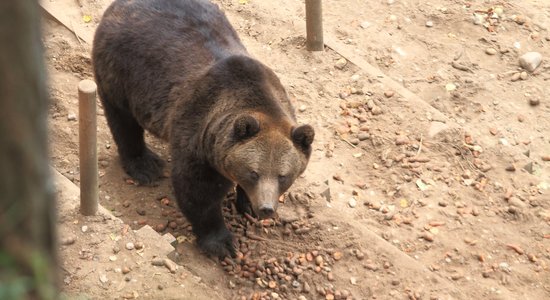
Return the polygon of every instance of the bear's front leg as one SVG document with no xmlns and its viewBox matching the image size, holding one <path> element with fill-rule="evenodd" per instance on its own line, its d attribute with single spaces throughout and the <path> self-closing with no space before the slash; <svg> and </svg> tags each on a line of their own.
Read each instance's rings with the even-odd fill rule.
<svg viewBox="0 0 550 300">
<path fill-rule="evenodd" d="M 230 256 L 234 257 L 236 254 L 233 242 L 233 236 L 226 226 L 222 214 L 221 204 L 226 194 L 232 186 L 232 183 L 219 174 L 219 173 L 207 165 L 190 160 L 181 164 L 174 160 L 174 169 L 172 173 L 172 182 L 178 204 L 188 220 L 191 222 L 193 231 L 197 237 L 197 243 L 200 249 L 210 256 L 222 258 L 226 256 Z"/>
</svg>

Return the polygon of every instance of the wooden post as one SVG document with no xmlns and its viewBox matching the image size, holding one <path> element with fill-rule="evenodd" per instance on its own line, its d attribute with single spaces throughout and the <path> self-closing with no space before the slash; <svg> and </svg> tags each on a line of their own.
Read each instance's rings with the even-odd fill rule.
<svg viewBox="0 0 550 300">
<path fill-rule="evenodd" d="M 88 80 L 81 80 L 78 86 L 79 102 L 79 148 L 80 170 L 80 212 L 84 215 L 95 215 L 98 209 L 98 171 L 97 148 L 97 133 L 96 110 L 96 91 L 97 87 L 94 81 Z"/>
<path fill-rule="evenodd" d="M 322 0 L 305 0 L 306 8 L 306 20 L 307 42 L 307 49 L 310 51 L 323 51 L 324 49 L 323 35 L 322 22 Z"/>
</svg>

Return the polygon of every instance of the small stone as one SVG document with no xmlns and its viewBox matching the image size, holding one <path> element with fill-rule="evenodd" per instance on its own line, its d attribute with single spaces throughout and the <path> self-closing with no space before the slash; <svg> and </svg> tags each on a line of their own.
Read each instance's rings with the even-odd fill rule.
<svg viewBox="0 0 550 300">
<path fill-rule="evenodd" d="M 153 266 L 164 266 L 164 260 L 162 258 L 156 257 L 157 258 L 153 258 L 153 260 L 151 262 Z"/>
<path fill-rule="evenodd" d="M 101 274 L 99 277 L 100 282 L 104 284 L 108 282 L 109 281 L 106 275 L 105 274 Z"/>
<path fill-rule="evenodd" d="M 122 268 L 122 272 L 123 274 L 127 274 L 131 271 L 130 268 L 129 268 L 125 266 L 125 267 Z"/>
<path fill-rule="evenodd" d="M 86 233 L 89 229 L 90 228 L 86 225 L 85 225 L 81 227 L 81 231 L 84 233 Z"/>
<path fill-rule="evenodd" d="M 315 257 L 315 261 L 316 265 L 321 266 L 319 265 L 323 264 L 323 257 L 320 255 L 319 255 Z"/>
<path fill-rule="evenodd" d="M 530 173 L 531 174 L 535 173 L 534 172 L 534 169 L 533 162 L 530 162 L 524 166 L 523 169 Z"/>
<path fill-rule="evenodd" d="M 109 260 L 112 261 L 116 261 L 117 260 L 117 256 L 115 255 L 111 255 L 113 256 L 109 256 Z"/>
<path fill-rule="evenodd" d="M 420 237 L 429 242 L 433 242 L 434 240 L 434 235 L 428 232 L 423 232 L 425 233 L 422 233 Z"/>
<path fill-rule="evenodd" d="M 74 121 L 78 118 L 77 117 L 75 113 L 69 113 L 67 116 L 67 120 L 70 121 Z"/>
<path fill-rule="evenodd" d="M 135 242 L 134 245 L 135 249 L 140 250 L 141 248 L 142 250 L 144 246 L 143 242 L 139 241 Z"/>
<path fill-rule="evenodd" d="M 429 28 L 433 27 L 434 24 L 433 21 L 429 20 L 425 23 L 425 26 Z"/>
<path fill-rule="evenodd" d="M 118 245 L 114 245 L 112 249 L 114 254 L 118 254 L 116 253 L 120 252 L 120 247 Z"/>
<path fill-rule="evenodd" d="M 125 246 L 127 250 L 133 250 L 135 246 L 134 243 L 130 242 L 127 242 Z"/>
<path fill-rule="evenodd" d="M 302 105 L 298 108 L 299 112 L 305 112 L 305 111 L 307 107 L 304 105 Z"/>
<path fill-rule="evenodd" d="M 520 208 L 524 208 L 527 207 L 527 204 L 516 197 L 513 197 L 513 196 L 508 199 L 508 203 L 511 207 L 512 206 Z"/>
<path fill-rule="evenodd" d="M 341 251 L 337 251 L 333 253 L 333 258 L 337 261 L 338 261 L 342 258 L 343 254 Z"/>
<path fill-rule="evenodd" d="M 146 215 L 146 210 L 143 208 L 137 208 L 136 210 L 137 214 L 141 215 L 142 216 Z"/>
<path fill-rule="evenodd" d="M 487 48 L 485 51 L 486 54 L 491 55 L 495 55 L 497 52 L 497 50 L 493 48 Z"/>
<path fill-rule="evenodd" d="M 448 203 L 444 201 L 439 201 L 438 204 L 439 206 L 444 207 L 448 206 Z"/>
<path fill-rule="evenodd" d="M 374 115 L 379 115 L 383 113 L 382 107 L 381 109 L 379 106 L 375 106 L 371 109 L 371 113 Z"/>
<path fill-rule="evenodd" d="M 504 169 L 507 171 L 512 172 L 516 171 L 516 167 L 512 164 L 508 166 Z"/>
<path fill-rule="evenodd" d="M 520 78 L 521 80 L 525 80 L 529 77 L 528 76 L 527 72 L 524 71 L 520 73 Z"/>
<path fill-rule="evenodd" d="M 163 258 L 163 263 L 166 268 L 168 268 L 171 273 L 176 273 L 177 269 L 178 269 L 178 265 L 174 262 L 171 260 L 167 258 L 165 258 L 164 260 Z"/>
<path fill-rule="evenodd" d="M 520 115 L 517 116 L 517 120 L 522 123 L 523 122 L 525 121 L 525 116 L 520 114 Z"/>
<path fill-rule="evenodd" d="M 357 285 L 357 278 L 353 277 L 350 277 L 350 283 L 353 285 Z"/>
<path fill-rule="evenodd" d="M 519 63 L 521 67 L 530 72 L 532 72 L 539 66 L 542 61 L 542 56 L 540 53 L 536 52 L 527 52 L 519 58 Z"/>
<path fill-rule="evenodd" d="M 163 290 L 164 288 L 160 283 L 157 287 L 158 290 Z"/>
<path fill-rule="evenodd" d="M 365 132 L 360 132 L 357 136 L 357 139 L 358 137 L 359 141 L 363 141 L 368 139 L 370 138 L 370 134 Z"/>
<path fill-rule="evenodd" d="M 515 73 L 514 73 L 511 78 L 512 83 L 513 82 L 518 81 L 521 77 L 521 73 L 519 72 Z"/>
<path fill-rule="evenodd" d="M 476 14 L 473 14 L 472 20 L 475 25 L 479 25 L 483 23 L 484 22 L 484 18 L 483 15 L 475 13 Z"/>
<path fill-rule="evenodd" d="M 403 135 L 398 135 L 400 136 L 397 136 L 395 140 L 395 144 L 399 146 L 402 145 L 408 144 L 409 142 L 409 141 L 408 137 Z"/>
<path fill-rule="evenodd" d="M 508 263 L 504 262 L 503 262 L 499 264 L 499 269 L 502 271 L 509 273 L 511 272 L 510 265 Z"/>
<path fill-rule="evenodd" d="M 541 157 L 542 161 L 550 161 L 550 155 L 546 155 Z"/>
<path fill-rule="evenodd" d="M 367 21 L 363 21 L 360 25 L 361 28 L 366 29 L 371 26 L 371 23 Z"/>
<path fill-rule="evenodd" d="M 354 145 L 358 145 L 360 142 L 361 141 L 357 138 L 352 138 L 351 140 L 350 138 L 350 143 Z"/>
<path fill-rule="evenodd" d="M 456 91 L 457 86 L 453 83 L 449 83 L 445 85 L 445 89 L 450 92 L 454 91 L 455 89 Z"/>
<path fill-rule="evenodd" d="M 364 253 L 358 250 L 355 253 L 357 259 L 359 260 L 363 260 L 365 256 Z"/>
<path fill-rule="evenodd" d="M 337 62 L 336 62 L 334 66 L 335 68 L 340 70 L 344 69 L 344 68 L 347 64 L 347 60 L 344 58 L 339 59 Z"/>
<path fill-rule="evenodd" d="M 355 208 L 357 203 L 356 199 L 355 198 L 351 198 L 348 202 L 348 204 L 351 208 Z"/>
<path fill-rule="evenodd" d="M 76 240 L 76 237 L 74 236 L 69 236 L 67 237 L 63 237 L 60 241 L 61 245 L 65 245 L 66 246 L 74 244 Z"/>
<path fill-rule="evenodd" d="M 273 280 L 272 280 L 268 282 L 268 287 L 272 289 L 276 288 L 277 286 L 277 282 Z"/>
<path fill-rule="evenodd" d="M 385 91 L 384 94 L 385 97 L 390 98 L 394 96 L 394 92 L 392 91 Z"/>
<path fill-rule="evenodd" d="M 530 98 L 529 100 L 529 104 L 532 106 L 538 106 L 540 103 L 540 99 L 538 98 Z"/>
<path fill-rule="evenodd" d="M 451 275 L 451 279 L 456 281 L 457 280 L 458 280 L 464 277 L 464 275 L 459 272 L 456 272 Z"/>
<path fill-rule="evenodd" d="M 330 281 L 334 281 L 334 276 L 332 272 L 328 272 L 327 277 L 328 280 Z"/>
<path fill-rule="evenodd" d="M 166 224 L 164 223 L 159 223 L 161 224 L 157 224 L 155 227 L 155 229 L 157 232 L 161 232 L 165 230 L 166 228 Z"/>
</svg>

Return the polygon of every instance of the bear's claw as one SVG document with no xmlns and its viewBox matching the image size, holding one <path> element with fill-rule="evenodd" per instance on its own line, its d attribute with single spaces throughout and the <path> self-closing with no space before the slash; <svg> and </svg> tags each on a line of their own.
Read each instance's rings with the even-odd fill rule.
<svg viewBox="0 0 550 300">
<path fill-rule="evenodd" d="M 164 165 L 165 165 L 164 161 L 156 154 L 150 150 L 146 149 L 144 154 L 134 158 L 130 159 L 126 159 L 122 161 L 123 167 L 127 174 L 135 180 L 141 185 L 149 185 L 157 180 L 162 177 Z"/>
<path fill-rule="evenodd" d="M 236 251 L 233 242 L 233 237 L 231 233 L 226 229 L 215 233 L 209 234 L 203 237 L 198 239 L 198 244 L 201 250 L 205 252 L 208 255 L 214 257 L 223 258 L 227 256 L 234 257 L 236 256 Z"/>
</svg>

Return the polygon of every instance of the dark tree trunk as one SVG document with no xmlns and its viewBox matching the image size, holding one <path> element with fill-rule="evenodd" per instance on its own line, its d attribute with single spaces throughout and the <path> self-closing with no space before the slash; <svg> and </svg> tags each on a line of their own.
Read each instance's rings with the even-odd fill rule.
<svg viewBox="0 0 550 300">
<path fill-rule="evenodd" d="M 0 299 L 11 299 L 31 298 L 40 299 L 54 299 L 57 294 L 57 266 L 55 238 L 55 214 L 54 187 L 49 172 L 47 138 L 47 94 L 41 37 L 40 12 L 37 0 L 0 0 L 0 7 Z"/>
</svg>

